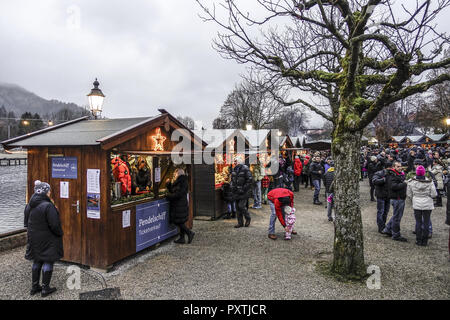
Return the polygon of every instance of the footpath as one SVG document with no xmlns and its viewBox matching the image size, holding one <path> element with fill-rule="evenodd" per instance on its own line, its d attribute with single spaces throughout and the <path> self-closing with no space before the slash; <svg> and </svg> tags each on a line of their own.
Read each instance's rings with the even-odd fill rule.
<svg viewBox="0 0 450 320">
<path fill-rule="evenodd" d="M 79 299 L 84 293 L 109 288 L 120 288 L 120 299 L 200 299 L 291 300 L 318 299 L 450 299 L 450 264 L 447 260 L 449 227 L 444 224 L 445 216 L 444 207 L 435 209 L 432 214 L 433 234 L 428 247 L 419 247 L 414 244 L 415 237 L 412 233 L 415 223 L 411 206 L 407 203 L 401 225 L 402 235 L 408 239 L 407 243 L 397 242 L 377 232 L 376 219 L 376 203 L 369 201 L 367 178 L 361 184 L 361 204 L 364 230 L 365 260 L 368 265 L 375 265 L 380 271 L 380 289 L 369 289 L 366 283 L 353 283 L 339 282 L 320 273 L 316 268 L 322 261 L 332 261 L 334 225 L 327 220 L 325 206 L 312 205 L 312 190 L 301 187 L 299 192 L 295 194 L 295 206 L 297 210 L 296 234 L 291 241 L 283 240 L 283 229 L 277 221 L 276 230 L 279 239 L 273 241 L 267 237 L 270 209 L 268 205 L 263 205 L 263 209 L 251 210 L 252 222 L 249 228 L 234 229 L 235 220 L 204 221 L 194 220 L 195 237 L 191 245 L 174 244 L 173 239 L 165 241 L 156 249 L 144 251 L 119 263 L 108 274 L 101 274 L 89 269 L 81 268 L 79 288 L 76 281 L 77 268 L 68 263 L 58 262 L 55 267 L 52 283 L 59 291 L 44 299 Z M 31 263 L 24 259 L 25 246 L 0 253 L 0 299 L 43 299 L 39 296 L 29 297 L 31 281 Z M 322 190 L 320 199 L 325 203 Z M 388 217 L 392 216 L 392 207 Z"/>
</svg>

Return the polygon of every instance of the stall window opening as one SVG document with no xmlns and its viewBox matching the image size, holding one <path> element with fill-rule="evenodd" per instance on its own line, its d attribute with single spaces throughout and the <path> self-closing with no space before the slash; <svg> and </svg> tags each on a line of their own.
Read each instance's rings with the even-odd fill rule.
<svg viewBox="0 0 450 320">
<path fill-rule="evenodd" d="M 151 156 L 115 154 L 111 156 L 111 194 L 112 204 L 115 204 L 147 198 L 154 198 L 153 168 L 153 160 Z"/>
</svg>

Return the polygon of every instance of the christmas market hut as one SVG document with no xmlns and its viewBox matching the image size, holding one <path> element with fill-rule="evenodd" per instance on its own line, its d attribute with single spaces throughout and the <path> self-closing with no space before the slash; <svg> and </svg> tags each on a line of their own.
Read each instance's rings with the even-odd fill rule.
<svg viewBox="0 0 450 320">
<path fill-rule="evenodd" d="M 140 251 L 177 234 L 177 228 L 169 222 L 169 202 L 165 199 L 166 181 L 172 178 L 175 168 L 183 168 L 188 177 L 189 185 L 189 218 L 187 225 L 191 228 L 195 208 L 194 165 L 185 162 L 175 165 L 172 159 L 174 146 L 179 142 L 171 140 L 172 134 L 176 129 L 182 129 L 180 137 L 188 142 L 192 149 L 202 150 L 207 145 L 167 111 L 160 109 L 160 114 L 152 117 L 112 119 L 91 119 L 85 117 L 70 121 L 2 142 L 5 149 L 20 147 L 26 148 L 28 157 L 27 202 L 33 193 L 35 180 L 47 181 L 51 187 L 53 200 L 59 211 L 63 232 L 64 256 L 62 260 L 107 270 L 115 263 Z M 191 151 L 181 151 L 185 155 L 192 156 Z"/>
</svg>

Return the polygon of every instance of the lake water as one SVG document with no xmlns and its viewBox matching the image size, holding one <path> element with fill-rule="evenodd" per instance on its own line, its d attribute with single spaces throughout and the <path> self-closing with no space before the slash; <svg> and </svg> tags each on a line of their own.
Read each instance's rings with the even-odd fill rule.
<svg viewBox="0 0 450 320">
<path fill-rule="evenodd" d="M 23 228 L 23 213 L 26 203 L 27 166 L 23 165 L 19 166 L 0 166 L 0 234 L 6 232 Z"/>
</svg>

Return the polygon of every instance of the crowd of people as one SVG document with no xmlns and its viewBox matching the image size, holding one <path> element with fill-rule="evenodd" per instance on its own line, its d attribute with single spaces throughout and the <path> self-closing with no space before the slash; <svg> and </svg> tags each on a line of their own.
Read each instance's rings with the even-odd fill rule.
<svg viewBox="0 0 450 320">
<path fill-rule="evenodd" d="M 450 148 L 437 147 L 429 149 L 419 147 L 405 148 L 378 148 L 362 147 L 360 159 L 360 181 L 367 179 L 370 187 L 370 201 L 376 202 L 376 221 L 379 233 L 390 237 L 395 241 L 406 242 L 407 238 L 402 235 L 400 227 L 407 199 L 411 200 L 416 222 L 413 233 L 416 237 L 415 243 L 419 246 L 426 246 L 433 233 L 431 214 L 435 207 L 443 207 L 443 198 L 449 199 L 450 187 Z M 300 186 L 314 190 L 312 200 L 313 205 L 323 205 L 321 200 L 322 183 L 325 189 L 323 195 L 326 200 L 326 210 L 328 221 L 333 222 L 335 167 L 330 152 L 324 151 L 317 151 L 296 155 L 288 154 L 280 155 L 278 160 L 279 170 L 271 175 L 270 163 L 265 166 L 260 163 L 250 165 L 250 169 L 242 162 L 231 170 L 229 182 L 223 185 L 224 196 L 228 210 L 225 219 L 238 217 L 236 228 L 249 225 L 251 218 L 248 212 L 248 198 L 253 198 L 253 209 L 260 209 L 262 204 L 270 204 L 271 212 L 268 233 L 269 238 L 275 240 L 275 222 L 277 218 L 286 231 L 285 240 L 291 239 L 290 234 L 295 232 L 292 225 L 288 225 L 287 220 L 296 221 L 290 215 L 295 213 L 294 204 L 294 193 L 299 191 Z M 450 224 L 450 204 L 447 200 L 446 224 Z M 389 211 L 392 206 L 392 217 L 388 220 Z M 244 226 L 242 216 L 247 220 Z M 450 235 L 449 237 L 449 258 L 450 256 Z"/>
</svg>

